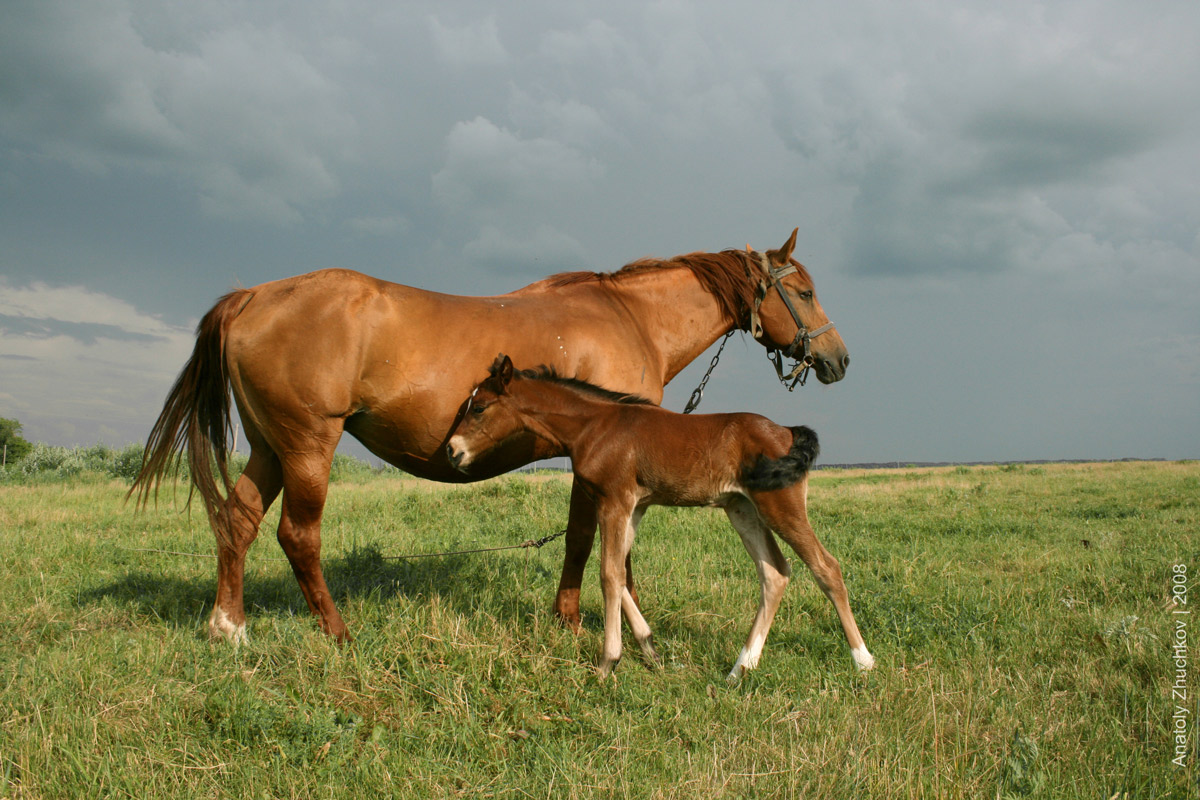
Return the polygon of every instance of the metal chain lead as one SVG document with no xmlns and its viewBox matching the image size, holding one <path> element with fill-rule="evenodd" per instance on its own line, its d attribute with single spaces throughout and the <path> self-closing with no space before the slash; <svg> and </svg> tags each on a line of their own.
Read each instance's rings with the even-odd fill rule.
<svg viewBox="0 0 1200 800">
<path fill-rule="evenodd" d="M 731 329 L 725 336 L 717 352 L 712 359 L 708 368 L 698 386 L 692 393 L 682 413 L 689 414 L 693 412 L 700 404 L 704 390 L 709 379 L 718 362 L 725 345 L 733 334 L 735 329 Z"/>
</svg>

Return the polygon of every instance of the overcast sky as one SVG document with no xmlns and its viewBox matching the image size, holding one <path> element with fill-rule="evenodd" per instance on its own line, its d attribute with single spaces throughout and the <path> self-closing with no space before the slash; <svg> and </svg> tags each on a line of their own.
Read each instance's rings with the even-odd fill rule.
<svg viewBox="0 0 1200 800">
<path fill-rule="evenodd" d="M 819 430 L 825 462 L 1200 456 L 1200 3 L 662 2 L 221 2 L 6 0 L 0 8 L 0 416 L 19 418 L 29 439 L 68 445 L 143 440 L 192 345 L 192 327 L 228 288 L 339 265 L 417 287 L 464 294 L 503 293 L 563 269 L 612 270 L 638 257 L 781 243 L 799 225 L 797 251 L 853 358 L 845 381 L 784 391 L 756 343 L 735 335 L 711 381 L 702 410 L 749 410 Z M 706 353 L 670 387 L 664 404 L 679 410 L 710 359 Z"/>
</svg>

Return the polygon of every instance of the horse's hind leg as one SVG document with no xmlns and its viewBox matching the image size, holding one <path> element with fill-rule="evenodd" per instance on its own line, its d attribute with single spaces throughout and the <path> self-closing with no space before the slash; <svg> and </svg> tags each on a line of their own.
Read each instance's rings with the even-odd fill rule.
<svg viewBox="0 0 1200 800">
<path fill-rule="evenodd" d="M 822 591 L 834 605 L 855 662 L 860 670 L 870 670 L 875 663 L 862 638 L 849 605 L 847 592 L 838 561 L 819 543 L 808 520 L 806 510 L 807 478 L 792 486 L 778 491 L 752 493 L 752 500 L 771 528 L 783 538 L 808 566 Z"/>
<path fill-rule="evenodd" d="M 739 497 L 728 504 L 724 509 L 747 551 L 755 562 L 760 584 L 760 603 L 747 640 L 727 678 L 728 683 L 735 683 L 757 666 L 767 637 L 789 581 L 791 570 L 766 524 L 749 500 Z"/>
<path fill-rule="evenodd" d="M 339 641 L 346 641 L 351 637 L 333 601 L 323 576 L 320 560 L 321 544 L 321 520 L 326 499 L 330 467 L 337 439 L 335 437 L 326 452 L 306 453 L 289 453 L 283 460 L 283 505 L 277 538 L 291 565 L 310 610 L 320 617 L 322 629 Z"/>
<path fill-rule="evenodd" d="M 282 485 L 282 475 L 278 458 L 264 443 L 252 441 L 251 454 L 245 470 L 236 483 L 230 498 L 226 500 L 217 531 L 217 591 L 213 610 L 209 620 L 209 633 L 212 638 L 223 639 L 239 644 L 246 641 L 243 591 L 245 556 L 248 548 L 256 537 L 264 514 L 278 494 Z"/>
</svg>

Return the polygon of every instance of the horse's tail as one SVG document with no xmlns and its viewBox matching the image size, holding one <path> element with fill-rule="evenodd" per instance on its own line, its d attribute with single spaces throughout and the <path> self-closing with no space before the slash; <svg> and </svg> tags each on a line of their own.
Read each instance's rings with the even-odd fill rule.
<svg viewBox="0 0 1200 800">
<path fill-rule="evenodd" d="M 741 482 L 746 488 L 759 491 L 768 491 L 780 489 L 793 485 L 803 479 L 812 467 L 819 453 L 819 445 L 816 432 L 806 426 L 790 427 L 793 435 L 793 441 L 788 453 L 776 459 L 771 459 L 761 455 L 749 466 L 742 471 Z"/>
<path fill-rule="evenodd" d="M 157 489 L 168 473 L 176 472 L 185 449 L 192 487 L 188 497 L 189 505 L 194 491 L 199 493 L 216 531 L 221 529 L 215 523 L 224 501 L 213 471 L 213 460 L 227 494 L 231 489 L 227 460 L 227 433 L 231 426 L 229 379 L 224 353 L 229 326 L 253 296 L 249 290 L 237 289 L 221 298 L 198 324 L 194 351 L 178 377 L 148 438 L 140 471 L 126 497 L 137 495 L 137 505 L 144 507 L 152 495 L 157 499 Z"/>
</svg>

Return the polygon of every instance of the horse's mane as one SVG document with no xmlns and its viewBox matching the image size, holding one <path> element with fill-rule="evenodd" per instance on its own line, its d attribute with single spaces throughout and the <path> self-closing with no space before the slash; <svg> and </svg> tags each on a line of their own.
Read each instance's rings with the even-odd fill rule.
<svg viewBox="0 0 1200 800">
<path fill-rule="evenodd" d="M 584 282 L 619 282 L 625 277 L 653 270 L 687 268 L 694 274 L 706 291 L 713 295 L 728 318 L 737 325 L 744 324 L 748 309 L 752 306 L 758 283 L 759 266 L 757 260 L 750 262 L 751 255 L 743 250 L 728 250 L 718 253 L 695 252 L 666 259 L 647 258 L 634 261 L 616 271 L 607 273 L 583 271 L 562 273 L 548 277 L 547 282 L 553 288 Z M 802 276 L 811 280 L 803 266 L 793 260 L 793 264 Z"/>
<path fill-rule="evenodd" d="M 564 386 L 603 400 L 624 404 L 643 405 L 655 405 L 652 401 L 639 395 L 614 392 L 578 378 L 560 376 L 552 366 L 541 365 L 536 368 L 521 370 L 516 373 L 520 378 L 527 380 L 542 381 Z"/>
</svg>

